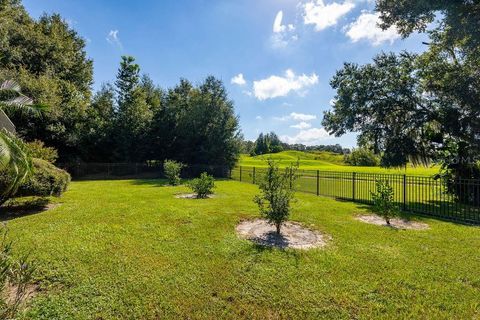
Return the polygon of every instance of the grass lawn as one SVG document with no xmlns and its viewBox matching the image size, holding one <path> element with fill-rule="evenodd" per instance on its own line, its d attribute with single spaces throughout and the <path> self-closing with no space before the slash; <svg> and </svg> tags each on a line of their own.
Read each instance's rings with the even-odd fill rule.
<svg viewBox="0 0 480 320">
<path fill-rule="evenodd" d="M 278 162 L 281 167 L 289 166 L 293 162 L 299 161 L 300 169 L 307 170 L 335 171 L 340 172 L 384 173 L 397 174 L 419 175 L 426 176 L 431 176 L 439 172 L 439 166 L 425 167 L 414 167 L 408 164 L 407 168 L 392 168 L 390 169 L 378 167 L 365 167 L 344 165 L 343 156 L 338 154 L 326 152 L 311 152 L 289 151 L 284 151 L 279 153 L 252 157 L 248 155 L 241 155 L 238 165 L 252 167 L 266 167 L 265 160 L 270 157 Z"/>
<path fill-rule="evenodd" d="M 17 253 L 30 252 L 38 262 L 38 279 L 42 290 L 33 300 L 24 318 L 47 319 L 214 319 L 230 318 L 263 319 L 288 318 L 335 319 L 406 318 L 465 319 L 480 318 L 480 228 L 426 219 L 420 219 L 430 225 L 430 230 L 397 231 L 356 221 L 353 216 L 368 209 L 355 204 L 299 193 L 292 219 L 330 235 L 332 239 L 326 248 L 306 251 L 266 249 L 237 238 L 235 227 L 240 220 L 259 216 L 251 198 L 259 191 L 255 185 L 230 181 L 218 182 L 217 198 L 202 200 L 176 199 L 173 194 L 187 191 L 185 187 L 163 187 L 160 180 L 130 180 L 74 182 L 67 193 L 60 199 L 61 205 L 48 211 L 11 220 L 8 224 Z"/>
</svg>

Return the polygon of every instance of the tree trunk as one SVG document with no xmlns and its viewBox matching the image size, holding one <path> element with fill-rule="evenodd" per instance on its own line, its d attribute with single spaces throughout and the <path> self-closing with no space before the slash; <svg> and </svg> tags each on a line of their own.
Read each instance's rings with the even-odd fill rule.
<svg viewBox="0 0 480 320">
<path fill-rule="evenodd" d="M 281 231 L 281 223 L 277 223 L 276 225 L 276 229 L 277 235 L 280 235 Z"/>
<path fill-rule="evenodd" d="M 386 218 L 386 221 L 387 225 L 391 226 L 389 225 L 391 225 L 390 220 L 390 218 Z"/>
</svg>

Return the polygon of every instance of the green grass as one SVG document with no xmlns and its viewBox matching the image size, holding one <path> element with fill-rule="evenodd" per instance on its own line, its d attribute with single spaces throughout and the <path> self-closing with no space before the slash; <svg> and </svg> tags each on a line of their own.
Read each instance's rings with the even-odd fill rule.
<svg viewBox="0 0 480 320">
<path fill-rule="evenodd" d="M 377 173 L 403 174 L 414 175 L 424 175 L 431 176 L 439 172 L 439 166 L 425 167 L 414 167 L 409 165 L 405 168 L 393 168 L 369 167 L 349 166 L 344 164 L 343 156 L 338 154 L 327 152 L 312 152 L 290 151 L 283 151 L 283 152 L 252 157 L 248 155 L 241 155 L 238 165 L 245 166 L 265 167 L 266 165 L 265 160 L 269 157 L 277 161 L 281 167 L 285 167 L 299 160 L 300 169 L 309 170 L 348 172 Z"/>
<path fill-rule="evenodd" d="M 480 228 L 421 218 L 431 229 L 422 231 L 397 231 L 356 221 L 352 217 L 368 209 L 355 204 L 299 193 L 292 218 L 333 237 L 326 248 L 307 251 L 264 249 L 236 236 L 235 227 L 241 220 L 259 216 L 251 198 L 259 191 L 254 185 L 232 181 L 218 181 L 217 198 L 202 200 L 175 199 L 174 194 L 188 191 L 185 187 L 165 187 L 157 180 L 74 182 L 68 192 L 59 200 L 62 204 L 52 210 L 11 220 L 8 226 L 18 254 L 29 252 L 38 262 L 37 278 L 42 290 L 35 298 L 24 317 L 38 319 L 278 319 L 338 319 L 403 318 L 470 319 L 480 317 Z"/>
</svg>

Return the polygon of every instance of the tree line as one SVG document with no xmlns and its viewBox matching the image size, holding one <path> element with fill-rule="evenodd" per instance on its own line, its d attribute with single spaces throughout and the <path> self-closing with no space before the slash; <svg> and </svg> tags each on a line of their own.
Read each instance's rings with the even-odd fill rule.
<svg viewBox="0 0 480 320">
<path fill-rule="evenodd" d="M 149 76 L 141 73 L 140 67 L 131 56 L 122 56 L 115 82 L 104 84 L 98 92 L 92 92 L 93 76 L 93 61 L 87 57 L 84 39 L 58 14 L 44 15 L 37 20 L 31 18 L 22 5 L 20 0 L 0 0 L 0 79 L 15 79 L 21 87 L 24 94 L 34 99 L 36 105 L 41 106 L 43 111 L 39 114 L 26 113 L 21 110 L 9 110 L 8 115 L 16 126 L 19 135 L 26 141 L 39 140 L 59 151 L 59 162 L 83 161 L 88 162 L 139 162 L 147 160 L 157 160 L 172 159 L 191 164 L 211 164 L 232 166 L 238 158 L 242 139 L 233 102 L 229 99 L 223 83 L 210 75 L 198 86 L 183 78 L 174 88 L 164 89 L 155 84 Z"/>
<path fill-rule="evenodd" d="M 289 150 L 309 152 L 320 151 L 330 152 L 340 154 L 349 154 L 351 151 L 347 148 L 343 148 L 340 144 L 330 145 L 317 145 L 307 146 L 303 144 L 289 144 L 281 141 L 277 134 L 273 131 L 268 133 L 260 133 L 258 137 L 255 141 L 243 140 L 241 146 L 241 152 L 253 156 L 280 152 Z"/>
</svg>

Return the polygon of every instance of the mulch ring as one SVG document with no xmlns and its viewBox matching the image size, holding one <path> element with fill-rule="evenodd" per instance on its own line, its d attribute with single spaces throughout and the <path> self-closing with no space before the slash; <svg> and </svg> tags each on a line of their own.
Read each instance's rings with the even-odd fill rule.
<svg viewBox="0 0 480 320">
<path fill-rule="evenodd" d="M 246 220 L 237 225 L 236 230 L 240 237 L 244 239 L 247 239 L 259 245 L 279 248 L 283 249 L 287 248 L 300 249 L 308 249 L 324 247 L 329 239 L 329 237 L 317 231 L 311 230 L 295 222 L 287 222 L 282 225 L 280 235 L 277 234 L 275 226 L 269 223 L 264 219 L 258 219 L 254 220 Z"/>
<path fill-rule="evenodd" d="M 188 194 L 179 194 L 175 195 L 175 198 L 182 199 L 203 199 L 196 196 L 198 195 L 194 193 L 190 193 Z M 208 195 L 207 198 L 213 198 L 216 196 L 214 195 Z"/>
<path fill-rule="evenodd" d="M 397 218 L 390 219 L 390 226 L 386 223 L 385 219 L 377 215 L 360 215 L 355 217 L 355 219 L 362 222 L 376 225 L 385 226 L 397 229 L 425 230 L 429 228 L 428 224 L 420 222 Z"/>
</svg>

